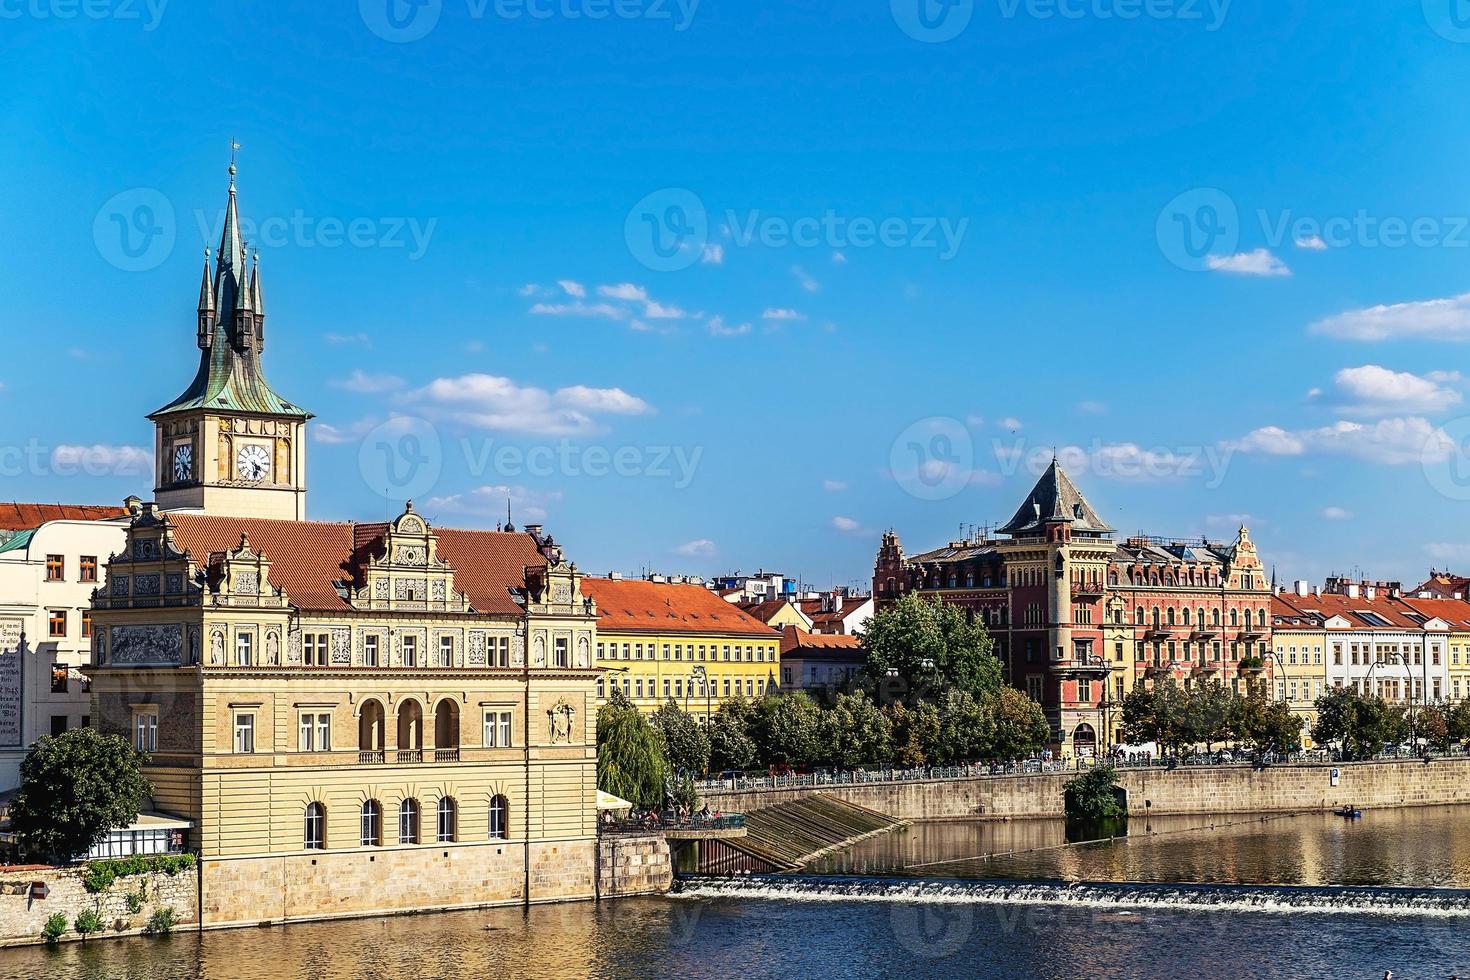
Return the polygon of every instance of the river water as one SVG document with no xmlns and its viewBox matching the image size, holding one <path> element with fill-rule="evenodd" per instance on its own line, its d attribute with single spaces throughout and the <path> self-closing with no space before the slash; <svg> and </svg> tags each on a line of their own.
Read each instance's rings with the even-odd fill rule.
<svg viewBox="0 0 1470 980">
<path fill-rule="evenodd" d="M 1181 819 L 1134 823 L 1128 840 L 1064 847 L 1064 829 L 1056 822 L 922 824 L 863 845 L 800 876 L 688 882 L 682 894 L 665 898 L 338 922 L 0 951 L 0 977 L 69 980 L 340 977 L 387 978 L 532 977 L 848 977 L 852 976 L 1232 980 L 1236 978 L 1381 978 L 1388 968 L 1401 980 L 1470 974 L 1470 807 L 1370 812 L 1358 823 L 1319 815 L 1246 821 Z"/>
</svg>

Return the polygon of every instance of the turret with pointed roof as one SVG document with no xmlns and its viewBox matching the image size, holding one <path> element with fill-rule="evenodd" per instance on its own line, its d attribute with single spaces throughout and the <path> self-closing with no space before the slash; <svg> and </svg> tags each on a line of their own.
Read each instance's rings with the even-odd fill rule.
<svg viewBox="0 0 1470 980">
<path fill-rule="evenodd" d="M 1074 534 L 1093 535 L 1105 535 L 1115 531 L 1093 509 L 1054 457 L 1010 522 L 1000 529 L 1000 533 L 1016 536 L 1042 533 L 1048 524 L 1068 524 Z"/>
</svg>

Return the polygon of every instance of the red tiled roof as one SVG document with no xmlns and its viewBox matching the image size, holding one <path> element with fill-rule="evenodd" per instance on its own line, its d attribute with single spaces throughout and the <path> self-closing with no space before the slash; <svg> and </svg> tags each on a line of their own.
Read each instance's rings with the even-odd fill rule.
<svg viewBox="0 0 1470 980">
<path fill-rule="evenodd" d="M 782 655 L 799 654 L 803 656 L 818 655 L 826 655 L 850 659 L 863 656 L 864 650 L 858 638 L 850 635 L 811 633 L 794 626 L 787 626 L 782 628 Z"/>
<path fill-rule="evenodd" d="M 1436 573 L 1412 591 L 1415 593 L 1427 591 L 1436 593 L 1443 596 L 1450 597 L 1457 593 L 1464 595 L 1470 595 L 1470 578 L 1449 573 Z"/>
<path fill-rule="evenodd" d="M 360 563 L 382 550 L 380 540 L 388 525 L 285 521 L 180 513 L 167 515 L 175 530 L 175 544 L 202 565 L 215 555 L 238 548 L 242 533 L 248 535 L 252 549 L 271 561 L 270 583 L 285 589 L 292 604 L 305 609 L 338 610 L 348 607 L 334 586 L 339 581 L 357 582 Z M 546 564 L 530 535 L 499 532 L 434 528 L 439 540 L 439 556 L 455 568 L 455 587 L 467 594 L 476 612 L 489 615 L 517 615 L 520 611 L 509 590 L 523 587 L 525 566 Z"/>
<path fill-rule="evenodd" d="M 582 582 L 582 591 L 598 603 L 598 629 L 664 632 L 730 633 L 771 638 L 777 635 L 775 631 L 737 606 L 701 586 L 586 577 Z"/>
<path fill-rule="evenodd" d="M 127 516 L 128 510 L 120 505 L 81 505 L 25 503 L 0 503 L 0 529 L 17 532 L 35 529 L 50 521 L 67 520 L 94 521 Z"/>
<path fill-rule="evenodd" d="M 799 602 L 799 607 L 813 623 L 816 627 L 828 627 L 841 625 L 847 617 L 852 615 L 857 608 L 871 600 L 870 596 L 846 597 L 840 610 L 822 610 L 824 599 L 804 599 Z"/>
<path fill-rule="evenodd" d="M 737 604 L 739 608 L 751 616 L 767 624 L 787 605 L 786 600 L 751 600 L 741 602 Z"/>
<path fill-rule="evenodd" d="M 1452 630 L 1462 630 L 1470 626 L 1470 602 L 1445 598 L 1424 599 L 1420 598 L 1403 597 L 1400 601 L 1428 619 L 1437 618 L 1446 621 Z"/>
<path fill-rule="evenodd" d="M 1288 593 L 1281 597 L 1289 606 L 1304 613 L 1315 613 L 1325 618 L 1340 616 L 1348 620 L 1354 629 L 1365 629 L 1419 630 L 1420 624 L 1406 614 L 1407 611 L 1400 600 L 1381 594 L 1371 599 L 1361 596 L 1355 598 L 1340 594 L 1326 592 L 1303 596 Z M 1375 623 L 1360 614 L 1364 612 L 1371 613 L 1382 619 L 1384 623 Z"/>
</svg>

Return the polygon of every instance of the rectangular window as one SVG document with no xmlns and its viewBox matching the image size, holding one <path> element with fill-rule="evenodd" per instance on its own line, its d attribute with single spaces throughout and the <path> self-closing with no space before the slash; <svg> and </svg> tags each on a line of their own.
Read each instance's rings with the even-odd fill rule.
<svg viewBox="0 0 1470 980">
<path fill-rule="evenodd" d="M 66 715 L 52 715 L 50 719 L 50 733 L 53 737 L 61 735 L 66 732 L 68 719 Z"/>
<path fill-rule="evenodd" d="M 508 711 L 491 710 L 484 713 L 484 723 L 483 742 L 486 747 L 497 748 L 511 747 L 511 725 L 512 713 Z"/>
<path fill-rule="evenodd" d="M 558 668 L 566 668 L 570 666 L 569 649 L 569 639 L 565 637 L 557 637 L 554 641 L 554 666 Z"/>
<path fill-rule="evenodd" d="M 67 634 L 67 613 L 63 610 L 52 610 L 49 615 L 48 632 L 50 638 L 65 638 Z"/>
<path fill-rule="evenodd" d="M 133 740 L 134 748 L 141 752 L 156 752 L 157 744 L 158 714 L 155 709 L 137 712 L 134 716 L 134 736 Z"/>
<path fill-rule="evenodd" d="M 51 693 L 66 693 L 68 689 L 69 669 L 65 664 L 54 664 L 51 671 Z"/>
<path fill-rule="evenodd" d="M 369 667 L 379 667 L 379 650 L 380 638 L 376 635 L 367 635 L 364 639 L 364 666 Z"/>
<path fill-rule="evenodd" d="M 303 752 L 326 752 L 331 750 L 331 713 L 303 713 L 300 718 L 299 750 Z"/>
<path fill-rule="evenodd" d="M 671 695 L 671 682 L 669 678 L 664 678 L 662 682 L 662 688 L 663 698 L 668 699 Z"/>
<path fill-rule="evenodd" d="M 683 697 L 683 682 L 682 678 L 676 678 L 674 681 L 674 697 L 677 699 Z"/>
<path fill-rule="evenodd" d="M 511 640 L 509 636 L 503 636 L 499 638 L 497 661 L 496 665 L 503 668 L 508 668 L 510 665 L 510 648 Z"/>
<path fill-rule="evenodd" d="M 80 557 L 80 581 L 86 583 L 94 583 L 98 581 L 98 560 L 96 556 L 85 556 Z"/>
<path fill-rule="evenodd" d="M 303 638 L 303 661 L 306 666 L 319 666 L 323 667 L 327 665 L 328 635 L 306 633 Z"/>
<path fill-rule="evenodd" d="M 249 713 L 236 713 L 234 717 L 234 752 L 241 754 L 248 754 L 255 752 L 255 740 L 254 715 Z"/>
<path fill-rule="evenodd" d="M 1081 679 L 1078 684 L 1078 701 L 1084 703 L 1091 703 L 1092 697 L 1092 682 L 1087 679 Z"/>
<path fill-rule="evenodd" d="M 83 639 L 89 639 L 92 635 L 92 610 L 90 608 L 81 610 L 81 635 Z"/>
<path fill-rule="evenodd" d="M 597 696 L 599 700 L 603 700 L 605 697 L 605 682 L 604 678 L 600 677 L 597 680 Z"/>
<path fill-rule="evenodd" d="M 248 633 L 239 633 L 236 638 L 236 666 L 251 666 L 253 659 L 253 635 Z"/>
<path fill-rule="evenodd" d="M 729 698 L 731 695 L 731 679 L 727 676 L 723 681 L 723 685 L 724 697 Z"/>
<path fill-rule="evenodd" d="M 1043 677 L 1033 675 L 1027 677 L 1027 691 L 1032 700 L 1039 703 L 1042 699 L 1043 687 Z"/>
<path fill-rule="evenodd" d="M 65 564 L 63 555 L 46 555 L 46 581 L 62 581 L 64 578 L 64 572 Z"/>
<path fill-rule="evenodd" d="M 407 667 L 418 667 L 417 644 L 417 637 L 414 635 L 407 635 L 402 638 L 403 665 Z"/>
<path fill-rule="evenodd" d="M 439 661 L 440 668 L 448 668 L 454 666 L 454 640 L 452 636 L 440 636 Z"/>
<path fill-rule="evenodd" d="M 635 697 L 638 699 L 642 699 L 644 695 L 644 679 L 640 677 L 635 680 Z"/>
</svg>

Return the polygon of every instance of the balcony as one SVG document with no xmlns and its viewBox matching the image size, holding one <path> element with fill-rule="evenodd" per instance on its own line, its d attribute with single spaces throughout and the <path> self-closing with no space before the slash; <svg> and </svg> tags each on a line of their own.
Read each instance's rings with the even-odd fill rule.
<svg viewBox="0 0 1470 980">
<path fill-rule="evenodd" d="M 398 750 L 396 753 L 396 761 L 401 764 L 408 763 L 419 763 L 423 762 L 423 751 L 418 749 L 413 750 Z"/>
<path fill-rule="evenodd" d="M 436 763 L 460 762 L 460 750 L 457 748 L 445 748 L 443 749 L 435 749 L 433 758 Z"/>
<path fill-rule="evenodd" d="M 358 756 L 358 764 L 382 764 L 385 760 L 385 753 L 382 751 L 359 751 Z"/>
<path fill-rule="evenodd" d="M 1100 598 L 1104 593 L 1104 584 L 1100 581 L 1077 581 L 1072 584 L 1071 593 L 1074 600 Z"/>
</svg>

